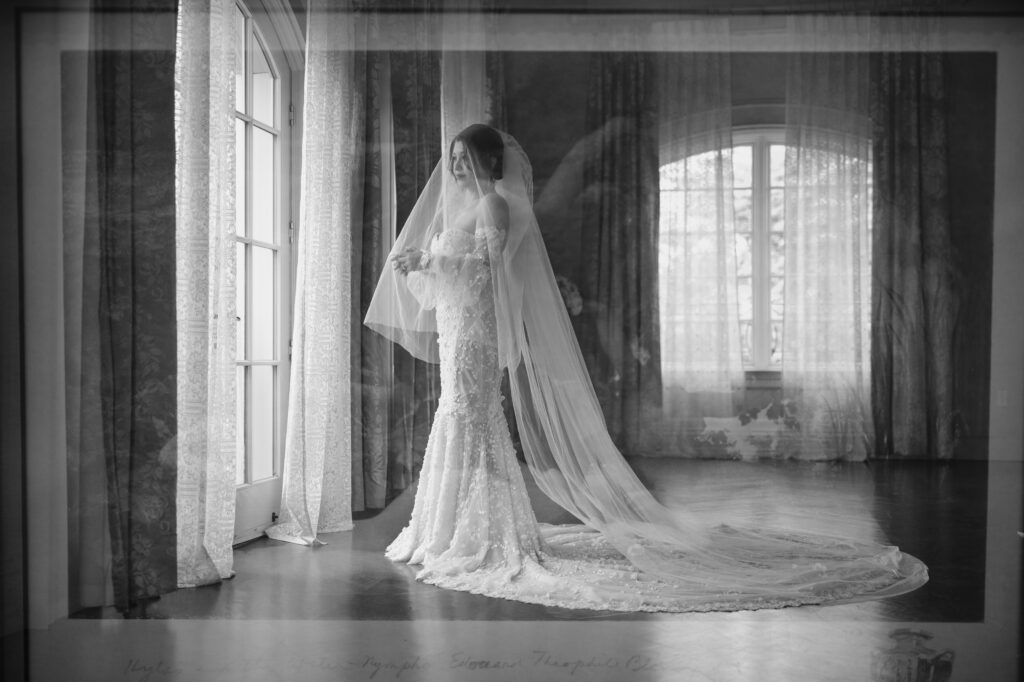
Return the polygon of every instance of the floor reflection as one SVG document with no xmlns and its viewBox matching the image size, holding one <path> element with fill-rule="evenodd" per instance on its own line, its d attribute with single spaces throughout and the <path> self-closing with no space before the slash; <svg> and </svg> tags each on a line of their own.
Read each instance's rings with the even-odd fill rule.
<svg viewBox="0 0 1024 682">
<path fill-rule="evenodd" d="M 768 525 L 817 524 L 819 530 L 874 537 L 897 544 L 928 563 L 932 581 L 919 591 L 891 599 L 835 606 L 713 614 L 629 614 L 551 608 L 443 590 L 415 582 L 415 568 L 389 563 L 381 552 L 410 516 L 412 495 L 405 495 L 377 516 L 358 521 L 354 532 L 326 536 L 328 544 L 312 550 L 262 539 L 236 551 L 236 578 L 216 586 L 174 592 L 153 606 L 148 622 L 82 617 L 61 622 L 32 638 L 32 665 L 35 679 L 220 680 L 574 680 L 1016 680 L 1019 640 L 1021 465 L 958 463 L 941 466 L 903 465 L 752 465 L 740 463 L 645 460 L 637 465 L 641 476 L 670 504 L 689 503 L 696 513 L 759 517 Z M 530 483 L 541 521 L 566 521 L 557 509 L 540 498 Z"/>
</svg>

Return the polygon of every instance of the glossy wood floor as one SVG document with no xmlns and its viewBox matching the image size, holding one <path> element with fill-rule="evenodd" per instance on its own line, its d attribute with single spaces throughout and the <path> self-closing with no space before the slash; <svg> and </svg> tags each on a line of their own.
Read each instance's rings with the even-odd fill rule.
<svg viewBox="0 0 1024 682">
<path fill-rule="evenodd" d="M 448 591 L 415 582 L 413 568 L 388 562 L 381 552 L 409 518 L 412 490 L 375 517 L 358 520 L 354 532 L 326 535 L 327 545 L 312 549 L 262 539 L 235 550 L 236 577 L 219 585 L 170 593 L 153 605 L 144 621 L 122 621 L 102 612 L 82 613 L 33 638 L 32 660 L 44 679 L 322 680 L 504 680 L 593 679 L 624 680 L 884 680 L 887 665 L 898 659 L 892 648 L 917 641 L 925 658 L 935 657 L 940 674 L 951 666 L 954 680 L 1017 680 L 1020 647 L 1021 565 L 1021 464 L 964 462 L 939 466 L 916 463 L 828 465 L 636 460 L 638 473 L 664 501 L 723 518 L 754 515 L 769 526 L 799 519 L 812 530 L 867 537 L 896 544 L 929 565 L 930 583 L 913 593 L 886 600 L 835 606 L 714 614 L 627 614 L 551 608 Z M 539 521 L 571 521 L 527 480 Z M 891 636 L 904 628 L 922 633 L 911 638 Z"/>
</svg>

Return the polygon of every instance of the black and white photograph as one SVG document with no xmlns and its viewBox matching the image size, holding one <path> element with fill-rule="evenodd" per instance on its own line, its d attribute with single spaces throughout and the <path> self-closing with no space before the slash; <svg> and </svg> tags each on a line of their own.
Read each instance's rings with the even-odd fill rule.
<svg viewBox="0 0 1024 682">
<path fill-rule="evenodd" d="M 0 476 L 3 638 L 0 679 L 16 682 L 511 681 L 706 682 L 1016 682 L 1024 673 L 1024 7 L 1010 0 L 7 0 L 0 11 L 3 248 L 0 252 Z"/>
</svg>

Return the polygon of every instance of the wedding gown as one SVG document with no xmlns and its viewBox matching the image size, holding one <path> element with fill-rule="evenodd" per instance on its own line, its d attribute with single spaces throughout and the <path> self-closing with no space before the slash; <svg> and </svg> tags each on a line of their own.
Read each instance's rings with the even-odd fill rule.
<svg viewBox="0 0 1024 682">
<path fill-rule="evenodd" d="M 484 235 L 451 227 L 436 236 L 429 251 L 459 264 L 457 268 L 433 267 L 429 271 L 409 273 L 409 286 L 425 306 L 434 308 L 437 320 L 441 389 L 437 410 L 428 440 L 410 522 L 385 552 L 388 559 L 422 566 L 415 578 L 440 587 L 552 606 L 633 611 L 664 610 L 664 597 L 658 595 L 658 581 L 638 580 L 637 569 L 596 532 L 582 525 L 553 526 L 536 522 L 502 408 L 501 377 L 496 344 L 488 339 L 498 333 Z"/>
<path fill-rule="evenodd" d="M 441 394 L 424 457 L 410 522 L 386 550 L 389 559 L 418 566 L 417 579 L 441 587 L 550 606 L 626 611 L 722 611 L 858 601 L 902 594 L 927 583 L 927 569 L 920 561 L 888 545 L 786 529 L 764 529 L 724 512 L 730 523 L 703 520 L 694 510 L 717 506 L 728 512 L 729 499 L 691 499 L 689 509 L 666 508 L 644 487 L 610 439 L 549 263 L 532 208 L 532 174 L 524 152 L 512 138 L 505 133 L 505 176 L 493 189 L 508 202 L 508 231 L 495 229 L 497 221 L 479 220 L 467 229 L 459 227 L 467 195 L 454 187 L 445 163 L 439 163 L 391 252 L 393 256 L 408 248 L 429 252 L 428 266 L 405 276 L 387 268 L 381 276 L 365 322 L 419 358 L 440 364 Z M 509 374 L 513 404 L 526 458 L 539 489 L 586 525 L 539 525 L 533 513 L 502 409 L 500 386 L 505 368 Z"/>
<path fill-rule="evenodd" d="M 425 306 L 434 308 L 437 319 L 441 394 L 426 449 L 410 522 L 385 552 L 389 559 L 421 566 L 415 578 L 440 587 L 552 606 L 627 611 L 723 610 L 774 607 L 838 600 L 849 595 L 836 594 L 834 586 L 807 592 L 803 597 L 739 596 L 707 590 L 698 600 L 678 581 L 670 581 L 642 573 L 600 533 L 582 525 L 537 524 L 504 416 L 500 389 L 502 373 L 493 337 L 497 331 L 486 245 L 487 235 L 451 228 L 435 236 L 430 247 L 434 262 L 450 264 L 409 274 L 409 287 Z M 897 569 L 902 557 L 895 548 L 889 548 L 890 569 Z M 875 578 L 875 590 L 884 586 L 885 572 Z"/>
</svg>

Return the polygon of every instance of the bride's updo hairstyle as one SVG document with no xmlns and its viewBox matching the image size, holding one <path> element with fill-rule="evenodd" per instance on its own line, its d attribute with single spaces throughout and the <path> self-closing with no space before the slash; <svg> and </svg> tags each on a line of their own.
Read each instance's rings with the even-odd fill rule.
<svg viewBox="0 0 1024 682">
<path fill-rule="evenodd" d="M 474 158 L 489 172 L 491 179 L 497 181 L 503 177 L 504 144 L 501 136 L 495 129 L 483 124 L 472 124 L 460 132 L 452 139 L 449 149 L 448 168 L 450 173 L 453 172 L 453 154 L 454 146 L 457 141 L 462 141 L 467 150 L 471 152 Z"/>
</svg>

